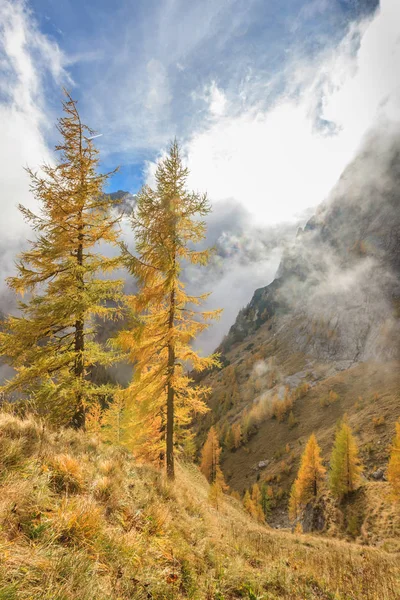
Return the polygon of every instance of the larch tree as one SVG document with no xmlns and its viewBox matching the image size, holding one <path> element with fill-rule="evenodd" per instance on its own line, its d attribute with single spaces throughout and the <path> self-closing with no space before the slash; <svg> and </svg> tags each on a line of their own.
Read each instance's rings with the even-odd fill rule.
<svg viewBox="0 0 400 600">
<path fill-rule="evenodd" d="M 199 371 L 219 365 L 217 354 L 202 358 L 193 348 L 194 339 L 209 326 L 209 320 L 219 317 L 220 311 L 200 311 L 199 306 L 207 299 L 208 293 L 197 296 L 187 293 L 183 279 L 184 265 L 206 265 L 211 255 L 211 250 L 196 250 L 194 245 L 205 238 L 206 226 L 203 218 L 211 211 L 206 195 L 187 191 L 188 169 L 183 165 L 178 144 L 174 141 L 164 159 L 159 162 L 155 175 L 156 183 L 155 190 L 146 185 L 139 193 L 131 222 L 137 248 L 133 255 L 123 244 L 124 263 L 137 280 L 138 292 L 126 300 L 134 315 L 131 329 L 119 333 L 117 342 L 133 363 L 135 373 L 131 385 L 124 391 L 131 414 L 132 427 L 141 430 L 151 442 L 151 453 L 164 461 L 164 445 L 167 475 L 170 479 L 174 479 L 174 450 L 182 441 L 194 413 L 203 413 L 208 410 L 204 401 L 210 390 L 204 386 L 196 385 L 188 373 L 189 368 Z"/>
<path fill-rule="evenodd" d="M 323 465 L 318 444 L 315 435 L 311 434 L 301 459 L 300 466 L 297 477 L 292 488 L 291 498 L 290 502 L 293 506 L 291 513 L 298 512 L 301 508 L 306 506 L 310 502 L 317 498 L 323 486 L 326 470 Z M 294 504 L 296 507 L 294 511 Z"/>
<path fill-rule="evenodd" d="M 266 521 L 267 521 L 270 515 L 271 511 L 271 498 L 269 492 L 268 486 L 266 482 L 264 482 L 261 487 L 261 499 L 260 501 L 262 510 Z"/>
<path fill-rule="evenodd" d="M 96 398 L 111 392 L 108 385 L 97 386 L 91 381 L 90 372 L 97 365 L 107 365 L 114 361 L 114 353 L 105 350 L 95 339 L 97 319 L 113 319 L 119 317 L 122 282 L 105 278 L 104 273 L 117 267 L 117 259 L 104 256 L 99 251 L 99 243 L 117 244 L 119 234 L 118 217 L 113 212 L 113 201 L 102 191 L 109 174 L 101 174 L 97 171 L 99 156 L 92 140 L 94 132 L 81 122 L 75 101 L 66 92 L 66 99 L 63 103 L 64 116 L 57 121 L 62 140 L 56 148 L 60 160 L 54 165 L 44 164 L 39 174 L 28 168 L 32 191 L 40 207 L 37 214 L 20 205 L 19 209 L 36 234 L 28 249 L 20 254 L 16 276 L 8 279 L 9 288 L 26 297 L 19 304 L 19 315 L 6 318 L 0 336 L 0 353 L 15 370 L 15 376 L 3 386 L 3 392 L 28 395 L 41 412 L 60 422 L 72 424 L 76 427 L 84 427 L 86 407 Z"/>
<path fill-rule="evenodd" d="M 215 428 L 211 426 L 206 441 L 202 449 L 201 457 L 200 469 L 210 484 L 214 483 L 223 477 L 220 466 L 220 458 L 221 450 L 217 434 Z"/>
<path fill-rule="evenodd" d="M 400 419 L 396 424 L 396 434 L 392 444 L 388 468 L 387 475 L 389 481 L 391 485 L 394 495 L 396 499 L 400 500 Z"/>
<path fill-rule="evenodd" d="M 329 483 L 332 494 L 339 500 L 356 489 L 360 485 L 362 468 L 358 454 L 358 448 L 350 427 L 345 418 L 336 432 L 334 445 L 331 456 L 330 463 Z"/>
</svg>

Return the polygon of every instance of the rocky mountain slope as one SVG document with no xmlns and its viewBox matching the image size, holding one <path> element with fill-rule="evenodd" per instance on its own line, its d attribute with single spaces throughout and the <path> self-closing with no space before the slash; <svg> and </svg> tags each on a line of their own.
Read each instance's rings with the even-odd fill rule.
<svg viewBox="0 0 400 600">
<path fill-rule="evenodd" d="M 211 411 L 200 426 L 200 441 L 211 424 L 217 425 L 224 448 L 223 469 L 230 485 L 241 493 L 256 481 L 269 483 L 276 509 L 271 522 L 287 526 L 285 518 L 288 491 L 296 473 L 300 454 L 309 435 L 315 431 L 327 460 L 331 449 L 337 421 L 346 413 L 356 433 L 365 465 L 365 477 L 370 480 L 379 468 L 383 477 L 395 421 L 400 415 L 400 134 L 393 132 L 383 137 L 371 134 L 360 153 L 345 171 L 330 196 L 304 228 L 300 229 L 293 244 L 287 246 L 275 280 L 269 285 L 256 291 L 251 301 L 240 313 L 220 347 L 225 368 L 207 375 L 206 381 L 213 389 L 210 403 Z M 390 536 L 400 533 L 398 521 Z"/>
</svg>

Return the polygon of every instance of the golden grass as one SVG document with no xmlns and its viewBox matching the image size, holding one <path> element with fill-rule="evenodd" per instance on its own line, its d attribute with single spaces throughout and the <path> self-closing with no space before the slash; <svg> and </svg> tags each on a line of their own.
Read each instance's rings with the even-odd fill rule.
<svg viewBox="0 0 400 600">
<path fill-rule="evenodd" d="M 0 484 L 0 600 L 118 600 L 147 599 L 160 600 L 192 598 L 196 600 L 231 600 L 239 598 L 271 600 L 395 600 L 400 597 L 398 556 L 371 548 L 320 538 L 274 531 L 253 521 L 234 498 L 225 495 L 217 510 L 209 503 L 209 486 L 195 466 L 178 464 L 176 483 L 170 485 L 156 469 L 136 465 L 132 457 L 123 450 L 99 444 L 79 433 L 66 431 L 46 434 L 45 444 L 26 451 L 17 469 L 12 466 L 4 470 Z M 27 448 L 24 430 L 29 437 L 33 431 L 22 421 L 5 422 L 0 415 L 0 436 L 3 450 L 17 438 Z M 73 491 L 64 482 L 72 476 L 81 482 Z M 55 465 L 63 477 L 61 486 L 54 486 Z"/>
</svg>

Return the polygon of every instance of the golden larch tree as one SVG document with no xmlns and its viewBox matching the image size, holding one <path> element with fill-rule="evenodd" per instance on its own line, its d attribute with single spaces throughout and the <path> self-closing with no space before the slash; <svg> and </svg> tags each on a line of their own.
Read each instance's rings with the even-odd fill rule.
<svg viewBox="0 0 400 600">
<path fill-rule="evenodd" d="M 332 494 L 337 498 L 341 499 L 345 496 L 353 491 L 360 485 L 361 479 L 362 468 L 358 454 L 358 448 L 350 427 L 345 418 L 336 432 L 334 445 L 331 456 L 330 463 L 329 483 Z"/>
<path fill-rule="evenodd" d="M 138 292 L 126 300 L 132 312 L 132 326 L 119 334 L 117 342 L 134 365 L 135 374 L 130 386 L 123 392 L 130 409 L 132 426 L 141 431 L 151 444 L 150 454 L 164 459 L 162 448 L 165 444 L 167 476 L 174 479 L 174 451 L 184 436 L 194 413 L 203 413 L 208 410 L 204 401 L 210 390 L 204 386 L 196 385 L 188 373 L 189 368 L 199 371 L 219 365 L 218 356 L 201 357 L 193 348 L 194 339 L 209 326 L 209 320 L 219 317 L 220 311 L 200 311 L 198 307 L 207 299 L 208 294 L 192 295 L 186 291 L 183 275 L 183 265 L 206 265 L 211 255 L 211 250 L 195 250 L 194 245 L 205 238 L 206 226 L 203 219 L 210 211 L 207 195 L 187 191 L 186 184 L 188 169 L 183 165 L 177 141 L 171 144 L 166 157 L 157 164 L 155 190 L 146 185 L 138 194 L 136 207 L 131 219 L 136 245 L 135 253 L 131 253 L 125 244 L 122 248 L 124 263 L 137 280 Z"/>
<path fill-rule="evenodd" d="M 394 495 L 396 499 L 400 500 L 400 419 L 396 424 L 396 434 L 392 443 L 390 456 L 387 474 L 388 479 L 392 487 Z"/>
<path fill-rule="evenodd" d="M 116 258 L 108 258 L 99 252 L 99 244 L 105 242 L 115 246 L 119 236 L 118 217 L 113 212 L 114 201 L 102 191 L 109 174 L 98 174 L 99 155 L 91 140 L 94 132 L 81 122 L 75 101 L 66 92 L 66 99 L 63 103 L 64 116 L 58 120 L 58 129 L 62 139 L 56 149 L 59 159 L 55 165 L 43 165 L 39 174 L 28 168 L 32 191 L 39 205 L 37 214 L 20 205 L 19 209 L 36 234 L 28 249 L 20 254 L 16 276 L 7 279 L 11 289 L 25 296 L 24 301 L 19 303 L 19 315 L 8 317 L 3 324 L 0 336 L 0 353 L 15 370 L 15 376 L 3 386 L 3 391 L 7 393 L 18 392 L 30 397 L 43 413 L 65 423 L 71 423 L 76 427 L 84 427 L 86 407 L 97 397 L 110 393 L 109 385 L 95 385 L 89 375 L 96 365 L 108 365 L 114 361 L 113 353 L 105 350 L 95 339 L 96 325 L 99 319 L 118 318 L 122 282 L 105 278 L 103 273 L 114 269 L 118 262 Z"/>
<path fill-rule="evenodd" d="M 201 458 L 200 469 L 210 484 L 216 482 L 219 478 L 223 477 L 220 466 L 220 458 L 221 450 L 218 438 L 217 433 L 214 427 L 211 427 L 201 453 Z"/>
<path fill-rule="evenodd" d="M 291 507 L 290 510 L 291 514 L 298 513 L 300 509 L 304 507 L 310 502 L 316 499 L 323 487 L 326 470 L 323 465 L 317 440 L 313 433 L 309 439 L 301 459 L 299 471 L 293 487 L 290 502 Z"/>
</svg>

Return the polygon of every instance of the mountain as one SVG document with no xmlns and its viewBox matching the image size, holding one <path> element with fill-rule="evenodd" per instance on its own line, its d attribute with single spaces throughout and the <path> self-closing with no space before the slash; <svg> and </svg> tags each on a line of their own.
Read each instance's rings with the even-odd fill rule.
<svg viewBox="0 0 400 600">
<path fill-rule="evenodd" d="M 199 427 L 200 442 L 212 423 L 217 426 L 224 447 L 222 466 L 230 486 L 241 493 L 255 482 L 267 482 L 271 487 L 275 510 L 271 518 L 272 524 L 288 526 L 286 511 L 289 490 L 297 471 L 300 454 L 309 435 L 315 431 L 326 461 L 330 453 L 337 421 L 346 413 L 357 437 L 365 467 L 365 479 L 373 483 L 374 476 L 384 479 L 389 444 L 394 432 L 394 423 L 400 415 L 400 139 L 399 131 L 384 135 L 370 134 L 360 152 L 344 172 L 327 200 L 286 248 L 275 279 L 271 284 L 256 290 L 250 302 L 240 313 L 219 348 L 224 368 L 206 375 L 204 382 L 213 389 L 209 402 L 211 410 Z M 396 517 L 394 526 L 380 536 L 397 537 L 400 533 L 400 519 Z M 360 516 L 359 536 L 369 507 Z M 371 532 L 370 539 L 379 539 L 378 532 Z"/>
</svg>

